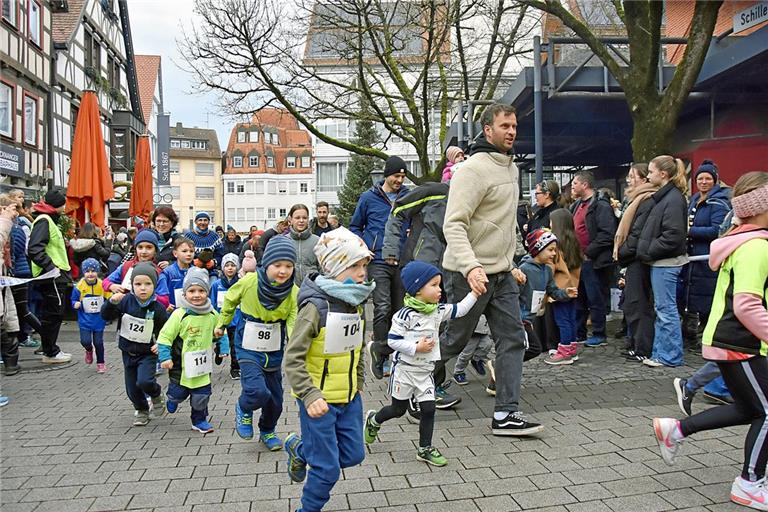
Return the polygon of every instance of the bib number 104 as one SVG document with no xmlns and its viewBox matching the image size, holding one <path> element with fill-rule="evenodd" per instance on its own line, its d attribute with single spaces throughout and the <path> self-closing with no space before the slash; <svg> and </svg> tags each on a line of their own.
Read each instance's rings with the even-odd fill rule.
<svg viewBox="0 0 768 512">
<path fill-rule="evenodd" d="M 344 333 L 344 337 L 353 336 L 359 332 L 360 328 L 360 324 L 358 323 L 352 323 L 354 324 L 349 324 L 342 327 Z"/>
</svg>

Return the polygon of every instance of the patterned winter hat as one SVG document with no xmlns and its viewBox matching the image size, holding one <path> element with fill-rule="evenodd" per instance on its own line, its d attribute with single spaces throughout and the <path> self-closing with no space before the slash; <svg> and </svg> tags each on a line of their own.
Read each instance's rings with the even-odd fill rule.
<svg viewBox="0 0 768 512">
<path fill-rule="evenodd" d="M 314 248 L 314 252 L 324 274 L 328 277 L 335 278 L 348 268 L 362 259 L 371 257 L 371 252 L 362 239 L 343 226 L 336 229 L 322 234 Z"/>
<path fill-rule="evenodd" d="M 527 235 L 526 242 L 531 256 L 534 257 L 540 253 L 545 248 L 552 243 L 557 241 L 557 237 L 549 229 L 538 229 Z"/>
</svg>

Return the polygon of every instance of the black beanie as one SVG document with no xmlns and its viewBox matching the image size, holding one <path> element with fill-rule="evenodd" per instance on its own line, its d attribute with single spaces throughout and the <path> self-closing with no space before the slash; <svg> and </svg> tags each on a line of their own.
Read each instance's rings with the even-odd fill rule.
<svg viewBox="0 0 768 512">
<path fill-rule="evenodd" d="M 53 207 L 58 208 L 65 205 L 66 202 L 66 198 L 62 192 L 56 189 L 52 189 L 47 192 L 44 197 L 44 202 Z"/>
<path fill-rule="evenodd" d="M 397 156 L 389 156 L 386 161 L 384 171 L 384 178 L 400 172 L 405 172 L 407 169 L 407 165 L 405 161 L 401 158 Z"/>
</svg>

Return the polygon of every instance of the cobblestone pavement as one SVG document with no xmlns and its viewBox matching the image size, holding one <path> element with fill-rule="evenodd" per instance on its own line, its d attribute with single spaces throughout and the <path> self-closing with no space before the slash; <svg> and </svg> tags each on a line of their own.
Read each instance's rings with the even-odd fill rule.
<svg viewBox="0 0 768 512">
<path fill-rule="evenodd" d="M 492 437 L 489 418 L 493 403 L 476 375 L 469 374 L 470 384 L 450 387 L 465 400 L 453 411 L 438 411 L 434 440 L 450 462 L 445 468 L 434 468 L 415 460 L 417 427 L 404 418 L 387 423 L 361 466 L 345 470 L 325 510 L 449 512 L 538 510 L 572 512 L 693 510 L 708 511 L 744 510 L 727 502 L 730 482 L 737 473 L 742 455 L 743 428 L 699 434 L 686 442 L 677 466 L 667 467 L 660 458 L 650 424 L 653 415 L 679 415 L 671 385 L 672 377 L 688 375 L 702 360 L 687 355 L 689 366 L 675 369 L 651 369 L 619 358 L 617 340 L 608 346 L 584 350 L 579 362 L 569 367 L 550 368 L 537 359 L 526 364 L 522 409 L 547 426 L 539 438 L 516 439 Z M 285 472 L 284 452 L 270 453 L 255 441 L 241 441 L 233 432 L 234 405 L 240 390 L 237 382 L 230 380 L 226 367 L 215 368 L 210 414 L 216 432 L 203 436 L 190 430 L 187 403 L 173 416 L 166 415 L 143 427 L 132 427 L 132 408 L 124 393 L 119 352 L 114 343 L 107 343 L 108 374 L 100 375 L 83 363 L 75 329 L 70 323 L 62 334 L 62 349 L 74 353 L 76 362 L 65 368 L 43 369 L 29 349 L 22 349 L 25 373 L 1 379 L 2 393 L 11 397 L 11 404 L 0 410 L 0 437 L 2 453 L 0 468 L 0 505 L 3 511 L 102 511 L 111 510 L 287 512 L 297 508 L 302 485 L 291 484 Z M 364 396 L 366 409 L 385 404 L 385 381 L 369 381 Z M 298 429 L 297 406 L 287 395 L 286 408 L 277 430 L 281 436 Z"/>
</svg>

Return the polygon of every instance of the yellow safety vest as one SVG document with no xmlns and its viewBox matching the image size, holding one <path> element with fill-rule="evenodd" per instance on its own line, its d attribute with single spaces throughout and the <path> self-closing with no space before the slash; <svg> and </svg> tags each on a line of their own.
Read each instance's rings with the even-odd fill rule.
<svg viewBox="0 0 768 512">
<path fill-rule="evenodd" d="M 57 225 L 49 215 L 41 214 L 33 221 L 33 229 L 35 224 L 43 219 L 48 222 L 49 234 L 49 240 L 44 251 L 51 259 L 54 265 L 61 270 L 68 271 L 71 269 L 67 255 L 66 249 L 63 236 Z M 31 264 L 33 277 L 38 277 L 44 270 L 33 261 Z"/>
</svg>

